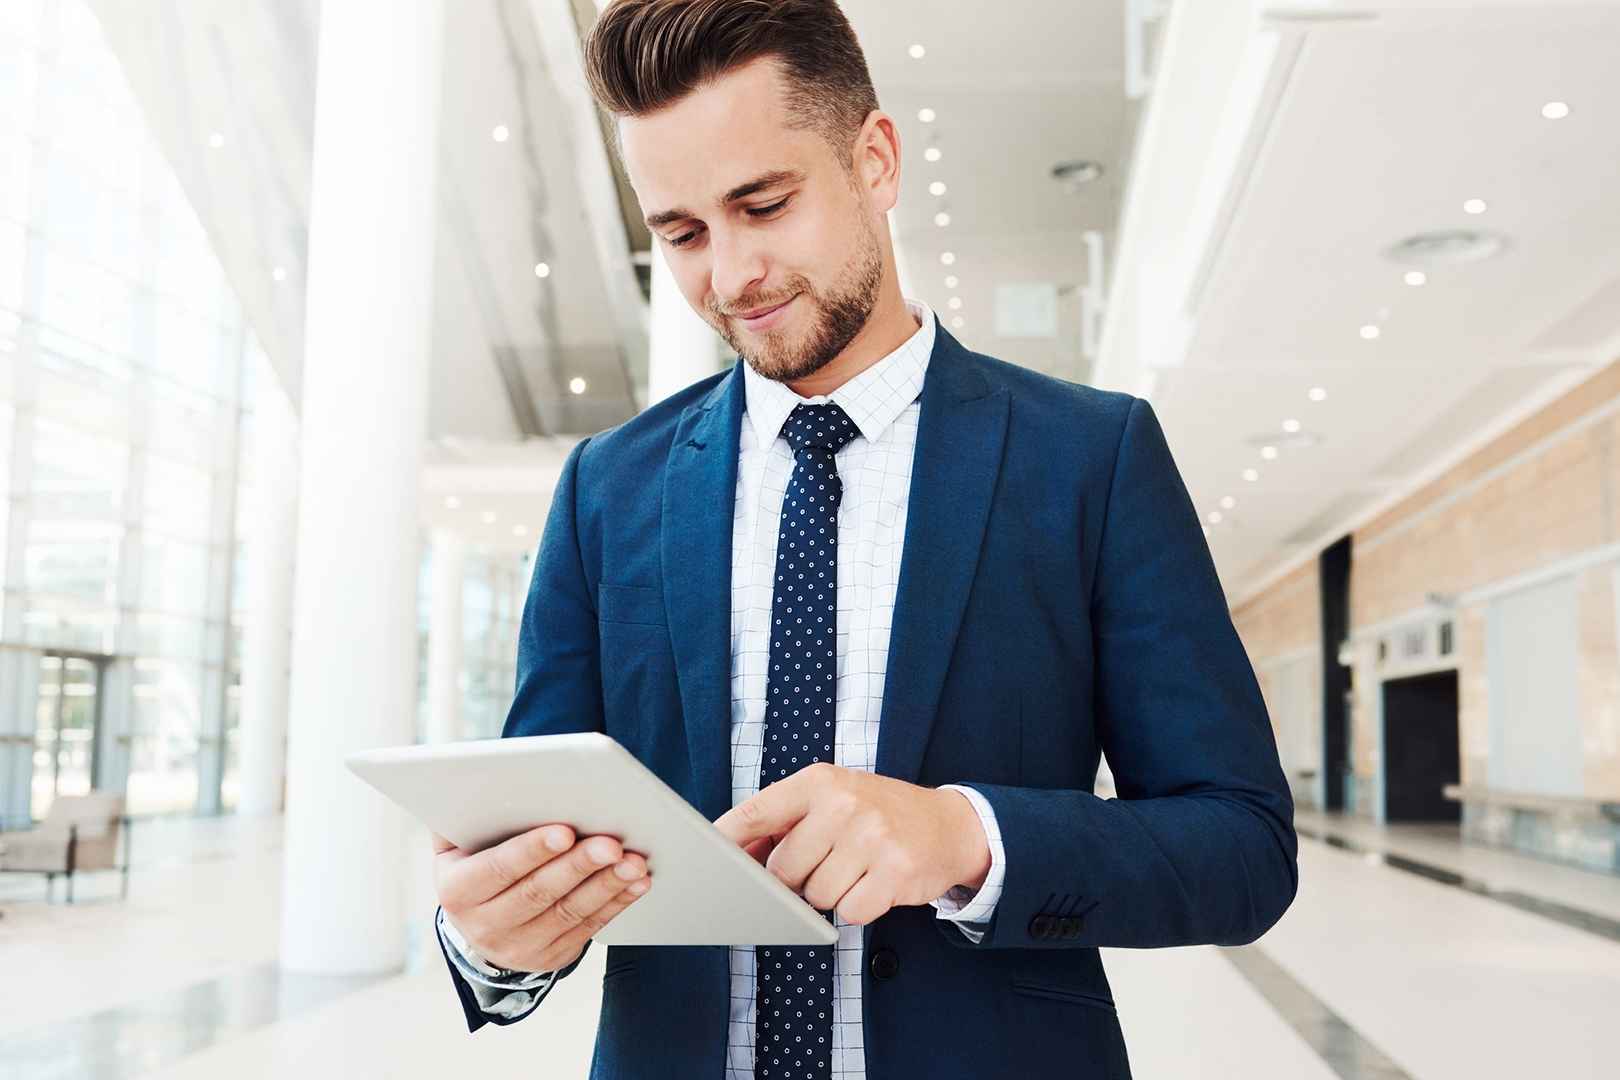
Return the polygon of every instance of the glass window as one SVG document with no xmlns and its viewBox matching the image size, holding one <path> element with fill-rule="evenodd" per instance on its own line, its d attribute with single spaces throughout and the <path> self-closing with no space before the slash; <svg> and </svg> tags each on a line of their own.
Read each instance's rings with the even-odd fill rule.
<svg viewBox="0 0 1620 1080">
<path fill-rule="evenodd" d="M 146 460 L 144 515 L 147 527 L 182 536 L 206 540 L 209 535 L 213 481 L 212 474 L 202 469 L 151 453 Z"/>
<path fill-rule="evenodd" d="M 25 644 L 33 646 L 68 649 L 90 653 L 111 654 L 120 614 L 115 607 L 58 595 L 33 593 L 28 596 L 22 618 Z"/>
<path fill-rule="evenodd" d="M 129 450 L 125 443 L 91 434 L 43 416 L 34 419 L 32 492 L 37 499 L 51 503 L 111 515 L 119 514 L 127 481 Z"/>
<path fill-rule="evenodd" d="M 106 715 L 133 726 L 107 734 L 130 742 L 129 804 L 134 814 L 213 807 L 231 791 L 197 791 L 198 756 L 226 753 L 218 743 L 198 741 L 199 730 L 233 730 L 236 673 L 231 645 L 239 635 L 241 575 L 218 574 L 223 551 L 241 559 L 235 535 L 213 536 L 216 492 L 240 491 L 238 465 L 221 450 L 241 416 L 236 399 L 249 340 L 239 306 L 186 196 L 144 123 L 141 111 L 85 0 L 0 0 L 0 544 L 17 531 L 24 576 L 7 599 L 22 609 L 5 641 L 43 652 L 76 653 L 97 673 L 132 663 L 137 680 L 110 679 Z M 54 728 L 31 777 L 0 776 L 0 802 L 15 782 L 30 785 L 67 762 L 73 786 L 90 782 L 82 761 L 58 746 L 81 738 Z M 235 775 L 229 760 L 209 760 L 203 776 Z M 27 439 L 13 440 L 18 412 L 31 418 Z M 10 667 L 0 672 L 0 699 L 7 696 Z M 125 776 L 106 776 L 114 791 L 126 788 Z M 56 703 L 64 704 L 59 656 Z"/>
<path fill-rule="evenodd" d="M 201 729 L 203 672 L 200 665 L 141 656 L 135 662 L 129 774 L 126 787 L 129 811 L 137 815 L 190 809 L 196 803 L 198 735 Z"/>
<path fill-rule="evenodd" d="M 141 540 L 141 580 L 140 605 L 145 609 L 200 618 L 204 616 L 208 579 L 209 551 L 206 545 L 147 533 Z"/>
<path fill-rule="evenodd" d="M 117 521 L 58 512 L 36 506 L 29 515 L 25 565 L 25 582 L 28 589 L 112 602 L 117 599 L 116 579 L 124 527 Z"/>
</svg>

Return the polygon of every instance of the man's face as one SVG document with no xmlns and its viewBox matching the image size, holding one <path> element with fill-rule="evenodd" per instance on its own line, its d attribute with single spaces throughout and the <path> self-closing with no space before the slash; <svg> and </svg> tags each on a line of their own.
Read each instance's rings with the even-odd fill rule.
<svg viewBox="0 0 1620 1080">
<path fill-rule="evenodd" d="M 785 383 L 805 378 L 838 356 L 863 327 L 876 304 L 886 256 L 876 226 L 895 200 L 888 184 L 871 182 L 853 142 L 844 161 L 816 130 L 790 126 L 781 104 L 784 84 L 771 61 L 758 61 L 737 70 L 656 115 L 622 120 L 621 135 L 625 163 L 649 225 L 679 288 L 692 307 L 760 374 Z"/>
</svg>

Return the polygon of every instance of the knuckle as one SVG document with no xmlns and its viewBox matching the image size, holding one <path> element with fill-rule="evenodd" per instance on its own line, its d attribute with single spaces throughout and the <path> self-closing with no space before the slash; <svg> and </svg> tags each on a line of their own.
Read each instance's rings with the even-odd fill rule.
<svg viewBox="0 0 1620 1080">
<path fill-rule="evenodd" d="M 551 906 L 551 911 L 562 924 L 567 927 L 578 926 L 588 917 L 588 913 L 580 909 L 577 899 L 572 901 L 571 896 L 561 898 Z"/>
<path fill-rule="evenodd" d="M 537 873 L 531 873 L 521 881 L 519 894 L 525 903 L 534 907 L 542 909 L 551 905 L 554 900 L 551 889 L 543 882 Z"/>
</svg>

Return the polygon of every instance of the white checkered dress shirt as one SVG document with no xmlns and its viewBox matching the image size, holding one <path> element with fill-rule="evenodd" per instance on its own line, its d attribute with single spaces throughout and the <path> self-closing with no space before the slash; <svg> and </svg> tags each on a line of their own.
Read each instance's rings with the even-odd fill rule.
<svg viewBox="0 0 1620 1080">
<path fill-rule="evenodd" d="M 837 402 L 861 431 L 835 458 L 843 488 L 838 533 L 838 667 L 835 760 L 839 766 L 872 771 L 875 767 L 893 611 L 900 571 L 923 382 L 935 340 L 934 314 L 918 301 L 907 301 L 920 329 L 900 348 L 826 397 L 805 399 L 742 364 L 747 408 L 741 424 L 733 535 L 732 586 L 732 769 L 734 806 L 757 793 L 764 736 L 774 572 L 782 503 L 795 458 L 779 431 L 799 403 Z M 835 1080 L 865 1080 L 862 1016 L 862 928 L 837 920 L 832 1074 Z M 978 940 L 998 901 L 1004 876 L 1004 849 L 991 805 L 973 789 L 952 786 L 971 801 L 987 833 L 993 864 L 984 886 L 975 894 L 957 889 L 934 902 L 940 918 L 955 921 L 965 935 Z M 731 1007 L 726 1080 L 752 1080 L 754 1073 L 754 1022 L 756 977 L 753 946 L 731 948 Z M 486 976 L 465 960 L 456 965 L 474 986 L 485 1012 L 514 1017 L 530 1011 L 550 986 L 549 978 L 515 984 Z"/>
</svg>

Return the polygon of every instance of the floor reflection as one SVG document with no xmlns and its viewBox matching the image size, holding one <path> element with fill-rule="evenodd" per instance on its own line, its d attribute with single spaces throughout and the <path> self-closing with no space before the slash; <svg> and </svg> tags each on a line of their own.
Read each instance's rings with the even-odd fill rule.
<svg viewBox="0 0 1620 1080">
<path fill-rule="evenodd" d="M 126 1006 L 29 1030 L 0 1040 L 0 1077 L 4 1080 L 123 1080 L 252 1030 L 314 1010 L 387 976 L 335 977 L 289 974 L 270 964 Z"/>
</svg>

